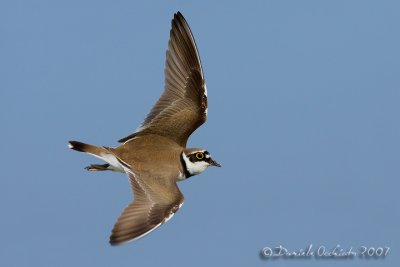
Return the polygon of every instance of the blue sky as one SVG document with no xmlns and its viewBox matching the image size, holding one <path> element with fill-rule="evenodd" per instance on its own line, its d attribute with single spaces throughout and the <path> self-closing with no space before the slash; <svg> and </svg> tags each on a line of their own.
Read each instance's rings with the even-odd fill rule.
<svg viewBox="0 0 400 267">
<path fill-rule="evenodd" d="M 196 3 L 184 1 L 153 1 L 146 3 L 123 1 L 1 1 L 0 6 L 0 86 L 1 156 L 2 168 L 0 177 L 0 265 L 5 266 L 222 266 L 394 266 L 400 262 L 399 199 L 400 123 L 400 68 L 399 3 L 395 1 L 274 1 L 203 1 Z M 131 133 L 139 124 L 162 92 L 164 63 L 171 18 L 178 9 L 184 14 L 194 33 L 202 60 L 209 94 L 209 119 L 191 138 L 189 145 L 208 149 L 224 168 L 211 168 L 202 174 L 179 184 L 186 203 L 171 221 L 145 238 L 125 246 L 109 247 L 108 237 L 116 219 L 132 197 L 126 176 L 116 173 L 88 173 L 84 167 L 99 160 L 67 149 L 67 141 L 73 139 L 100 145 L 116 146 L 118 139 Z M 338 244 L 345 248 L 390 246 L 391 250 L 385 259 L 319 260 L 260 260 L 259 253 L 262 248 L 282 245 L 292 250 L 304 248 L 310 244 L 331 248 Z"/>
</svg>

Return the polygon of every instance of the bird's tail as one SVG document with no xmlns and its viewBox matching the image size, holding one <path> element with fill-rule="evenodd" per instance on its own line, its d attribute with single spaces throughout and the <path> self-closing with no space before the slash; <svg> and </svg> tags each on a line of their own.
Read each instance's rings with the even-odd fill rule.
<svg viewBox="0 0 400 267">
<path fill-rule="evenodd" d="M 105 148 L 83 143 L 82 142 L 74 141 L 69 141 L 68 147 L 72 149 L 80 152 L 84 152 L 101 158 L 103 157 L 103 154 L 107 154 L 110 152 Z"/>
<path fill-rule="evenodd" d="M 105 161 L 108 164 L 94 164 L 84 168 L 90 171 L 103 171 L 108 170 L 120 172 L 125 173 L 124 167 L 129 168 L 130 166 L 125 163 L 114 154 L 112 148 L 96 146 L 76 141 L 69 141 L 68 147 L 72 149 L 80 152 L 84 152 L 88 154 L 92 155 Z"/>
</svg>

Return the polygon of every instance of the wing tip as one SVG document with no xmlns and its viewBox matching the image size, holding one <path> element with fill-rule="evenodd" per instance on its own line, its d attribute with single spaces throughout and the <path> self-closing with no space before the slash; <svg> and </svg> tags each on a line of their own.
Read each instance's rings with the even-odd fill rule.
<svg viewBox="0 0 400 267">
<path fill-rule="evenodd" d="M 172 21 L 172 26 L 174 22 L 174 21 L 181 22 L 185 23 L 183 24 L 188 24 L 185 18 L 181 12 L 179 11 L 177 11 L 174 15 L 174 17 Z"/>
<path fill-rule="evenodd" d="M 125 235 L 121 236 L 113 229 L 112 233 L 109 240 L 109 244 L 112 246 L 117 246 L 133 242 L 134 241 L 138 240 L 146 236 L 161 226 L 164 222 L 159 222 L 161 223 L 156 224 L 146 231 L 142 232 L 141 234 L 135 235 Z"/>
<path fill-rule="evenodd" d="M 177 11 L 174 15 L 174 17 L 184 17 L 182 13 L 179 11 Z"/>
</svg>

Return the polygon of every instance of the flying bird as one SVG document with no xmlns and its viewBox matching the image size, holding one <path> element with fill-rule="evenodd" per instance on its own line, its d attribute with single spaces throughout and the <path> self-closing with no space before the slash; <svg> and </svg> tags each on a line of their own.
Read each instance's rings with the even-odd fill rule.
<svg viewBox="0 0 400 267">
<path fill-rule="evenodd" d="M 76 141 L 69 141 L 69 148 L 92 155 L 103 160 L 106 164 L 94 164 L 85 168 L 90 171 L 103 171 L 107 170 L 126 173 L 130 181 L 134 197 L 133 202 L 126 207 L 115 224 L 110 237 L 110 244 L 115 245 L 139 239 L 148 234 L 170 219 L 183 204 L 184 198 L 176 183 L 203 172 L 209 166 L 220 166 L 205 149 L 186 147 L 189 136 L 207 120 L 207 90 L 198 50 L 192 33 L 187 22 L 181 13 L 177 12 L 174 16 L 166 55 L 164 92 L 155 104 L 139 128 L 132 134 L 118 141 L 123 144 L 115 148 L 103 146 L 96 146 Z"/>
</svg>

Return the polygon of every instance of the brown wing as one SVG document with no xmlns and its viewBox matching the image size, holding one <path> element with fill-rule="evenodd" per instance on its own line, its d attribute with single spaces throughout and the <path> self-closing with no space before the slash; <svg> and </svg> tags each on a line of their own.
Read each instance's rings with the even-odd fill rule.
<svg viewBox="0 0 400 267">
<path fill-rule="evenodd" d="M 171 180 L 159 177 L 159 179 L 155 177 L 146 183 L 138 176 L 130 173 L 129 176 L 134 194 L 134 200 L 123 212 L 115 224 L 110 237 L 110 244 L 116 245 L 130 241 L 136 240 L 148 234 L 170 219 L 183 203 L 184 199 L 175 182 Z"/>
<path fill-rule="evenodd" d="M 169 44 L 166 54 L 165 79 L 165 87 L 162 95 L 149 113 L 139 129 L 135 133 L 118 141 L 125 142 L 137 136 L 149 134 L 155 134 L 165 136 L 172 139 L 182 146 L 186 146 L 187 140 L 192 133 L 202 124 L 205 122 L 207 114 L 207 95 L 205 82 L 200 59 L 193 35 L 186 21 L 179 11 L 172 21 Z"/>
</svg>

